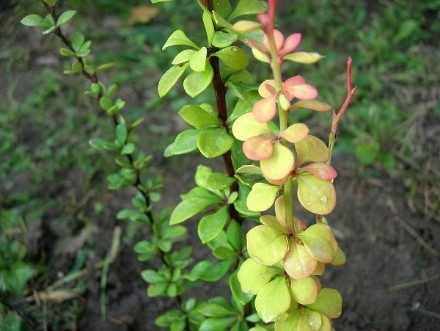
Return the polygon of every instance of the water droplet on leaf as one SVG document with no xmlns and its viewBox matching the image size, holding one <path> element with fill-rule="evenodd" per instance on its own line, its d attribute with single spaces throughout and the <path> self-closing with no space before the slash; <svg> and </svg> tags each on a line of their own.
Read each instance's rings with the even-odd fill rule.
<svg viewBox="0 0 440 331">
<path fill-rule="evenodd" d="M 328 199 L 326 195 L 322 195 L 324 196 L 321 196 L 320 200 L 322 204 L 326 204 L 328 201 Z"/>
</svg>

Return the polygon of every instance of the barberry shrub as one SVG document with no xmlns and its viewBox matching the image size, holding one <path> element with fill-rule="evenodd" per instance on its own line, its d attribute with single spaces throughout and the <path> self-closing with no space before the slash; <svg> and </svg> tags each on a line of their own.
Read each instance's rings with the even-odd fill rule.
<svg viewBox="0 0 440 331">
<path fill-rule="evenodd" d="M 150 160 L 132 141 L 131 134 L 141 120 L 128 125 L 123 116 L 124 100 L 114 98 L 116 85 L 105 86 L 98 76 L 99 72 L 111 68 L 109 64 L 97 66 L 89 63 L 90 41 L 77 31 L 68 38 L 61 29 L 76 14 L 73 10 L 57 15 L 57 0 L 43 0 L 48 12 L 46 18 L 32 13 L 22 20 L 22 24 L 45 28 L 44 33 L 55 33 L 64 44 L 60 54 L 73 60 L 68 74 L 81 74 L 92 82 L 87 94 L 97 99 L 100 106 L 110 117 L 115 125 L 115 139 L 111 140 L 99 138 L 91 141 L 92 147 L 116 153 L 116 161 L 120 168 L 118 172 L 109 176 L 109 189 L 118 189 L 133 185 L 138 190 L 133 200 L 134 209 L 123 209 L 117 216 L 152 228 L 151 237 L 137 243 L 134 248 L 142 262 L 161 260 L 160 268 L 144 270 L 141 275 L 148 284 L 147 295 L 175 298 L 179 307 L 156 318 L 156 325 L 174 330 L 301 330 L 328 331 L 332 329 L 332 320 L 341 316 L 342 298 L 337 290 L 322 286 L 320 279 L 328 265 L 343 265 L 346 258 L 325 218 L 335 208 L 336 196 L 333 182 L 338 172 L 330 165 L 339 122 L 354 95 L 351 79 L 351 58 L 347 63 L 347 97 L 338 112 L 319 98 L 317 89 L 302 76 L 282 70 L 283 62 L 288 61 L 301 65 L 313 64 L 323 58 L 319 53 L 298 51 L 302 36 L 298 33 L 285 35 L 274 27 L 277 1 L 243 0 L 200 0 L 201 18 L 206 34 L 204 45 L 197 44 L 184 30 L 173 31 L 162 48 L 179 47 L 180 51 L 158 83 L 158 93 L 163 98 L 183 77 L 183 91 L 195 100 L 181 108 L 178 114 L 191 128 L 179 133 L 163 153 L 171 157 L 198 151 L 206 158 L 219 160 L 224 165 L 225 173 L 217 172 L 204 165 L 199 165 L 195 172 L 195 187 L 181 196 L 181 201 L 170 214 L 159 210 L 154 204 L 159 198 L 157 191 L 161 182 L 150 174 L 148 167 Z M 334 112 L 328 143 L 313 135 L 307 124 L 294 121 L 294 114 L 305 109 L 321 112 Z M 194 219 L 198 222 L 197 235 L 215 259 L 193 261 L 190 246 L 176 248 L 172 245 L 188 232 L 183 223 Z M 215 297 L 204 301 L 194 297 L 194 288 L 206 282 L 219 282 L 226 277 L 231 295 Z M 249 69 L 249 55 L 271 69 L 271 76 L 258 84 Z M 216 97 L 209 103 L 197 103 L 197 96 L 212 88 Z M 308 220 L 295 216 L 300 208 L 311 213 Z M 254 226 L 245 234 L 249 222 Z M 151 0 L 155 3 L 174 0 Z"/>
</svg>

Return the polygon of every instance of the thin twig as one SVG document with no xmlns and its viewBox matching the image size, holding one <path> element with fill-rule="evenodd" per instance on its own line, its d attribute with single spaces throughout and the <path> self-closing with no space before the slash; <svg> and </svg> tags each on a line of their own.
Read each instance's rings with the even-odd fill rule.
<svg viewBox="0 0 440 331">
<path fill-rule="evenodd" d="M 438 313 L 429 311 L 421 307 L 420 303 L 417 302 L 411 307 L 411 311 L 414 312 L 420 313 L 420 314 L 438 319 L 440 319 L 440 314 Z"/>
<path fill-rule="evenodd" d="M 145 199 L 147 208 L 147 211 L 145 211 L 146 216 L 154 223 L 153 215 L 150 208 L 151 200 L 149 194 L 141 188 L 141 172 L 139 168 L 134 167 L 134 160 L 132 154 L 127 154 L 126 157 L 132 168 L 135 172 L 136 176 L 133 186 L 140 192 Z M 85 70 L 85 63 L 82 57 L 78 56 L 75 56 L 76 60 L 80 63 L 82 68 L 81 72 L 83 76 L 93 83 L 98 83 L 102 86 L 100 79 L 96 73 L 90 73 Z M 75 51 L 71 43 L 63 32 L 61 27 L 57 27 L 53 32 L 62 42 L 64 45 L 72 51 L 75 52 Z M 58 18 L 55 6 L 51 6 L 42 1 L 48 11 L 55 21 L 56 22 Z M 116 114 L 112 114 L 111 118 L 115 126 L 119 124 L 120 120 Z M 96 99 L 100 100 L 102 96 L 101 89 Z"/>
<path fill-rule="evenodd" d="M 106 288 L 109 269 L 110 264 L 115 260 L 118 254 L 120 246 L 121 236 L 122 230 L 120 226 L 116 226 L 114 229 L 113 234 L 111 247 L 106 257 L 104 265 L 101 272 L 100 285 L 100 303 L 101 319 L 104 319 L 106 315 Z"/>
<path fill-rule="evenodd" d="M 435 276 L 418 280 L 407 282 L 392 286 L 390 286 L 388 290 L 391 292 L 402 290 L 421 285 L 440 279 L 440 275 Z"/>
</svg>

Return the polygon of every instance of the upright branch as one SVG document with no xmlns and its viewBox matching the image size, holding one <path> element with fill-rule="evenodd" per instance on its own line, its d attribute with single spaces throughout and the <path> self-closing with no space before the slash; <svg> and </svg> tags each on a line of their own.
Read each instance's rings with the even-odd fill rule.
<svg viewBox="0 0 440 331">
<path fill-rule="evenodd" d="M 349 106 L 351 102 L 354 95 L 355 95 L 356 87 L 353 87 L 352 80 L 352 59 L 350 56 L 347 61 L 346 74 L 346 82 L 347 94 L 345 99 L 341 107 L 338 112 L 333 112 L 333 116 L 331 128 L 329 135 L 329 146 L 330 156 L 326 164 L 330 164 L 336 140 L 337 133 L 339 122 L 345 113 Z"/>
</svg>

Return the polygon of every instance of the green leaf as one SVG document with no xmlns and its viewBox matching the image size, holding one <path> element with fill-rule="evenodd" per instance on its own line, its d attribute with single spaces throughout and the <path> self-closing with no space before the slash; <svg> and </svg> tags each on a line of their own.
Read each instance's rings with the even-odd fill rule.
<svg viewBox="0 0 440 331">
<path fill-rule="evenodd" d="M 297 331 L 302 330 L 298 328 L 299 321 L 300 315 L 301 317 L 300 310 L 293 308 L 295 309 L 291 309 L 288 313 L 287 318 L 282 318 L 278 319 L 275 323 L 275 331 L 283 331 L 287 330 L 292 331 Z"/>
<path fill-rule="evenodd" d="M 188 67 L 189 65 L 187 62 L 186 64 L 179 66 L 181 65 L 174 66 L 164 73 L 160 80 L 158 84 L 158 93 L 160 97 L 162 97 L 166 95 L 177 82 L 183 74 Z"/>
<path fill-rule="evenodd" d="M 68 57 L 72 57 L 76 56 L 76 53 L 67 48 L 60 48 L 60 54 L 63 56 Z"/>
<path fill-rule="evenodd" d="M 199 165 L 196 172 L 195 179 L 196 184 L 199 186 L 212 191 L 217 191 L 226 189 L 230 187 L 235 180 L 235 179 L 221 173 L 212 172 L 211 168 L 207 167 L 208 166 Z"/>
<path fill-rule="evenodd" d="M 44 2 L 51 6 L 54 6 L 57 2 L 59 0 L 43 0 Z"/>
<path fill-rule="evenodd" d="M 162 296 L 166 295 L 166 292 L 169 284 L 167 283 L 169 282 L 162 282 L 158 283 L 154 283 L 150 284 L 147 290 L 147 295 L 150 297 Z"/>
<path fill-rule="evenodd" d="M 184 236 L 187 232 L 187 228 L 184 226 L 176 225 L 174 226 L 167 226 L 165 231 L 162 234 L 162 238 L 165 239 L 175 239 Z"/>
<path fill-rule="evenodd" d="M 297 235 L 302 241 L 307 250 L 313 258 L 319 262 L 325 263 L 329 263 L 333 261 L 336 255 L 337 249 L 337 243 L 335 238 L 331 230 L 328 225 L 321 223 L 317 224 L 314 224 L 310 226 L 305 230 Z"/>
<path fill-rule="evenodd" d="M 185 92 L 190 96 L 194 98 L 206 89 L 210 84 L 214 75 L 213 70 L 210 64 L 206 60 L 204 71 L 200 72 L 193 72 L 188 75 L 184 80 L 183 85 Z"/>
<path fill-rule="evenodd" d="M 327 145 L 320 139 L 312 135 L 308 135 L 302 140 L 298 143 L 294 144 L 296 149 L 298 157 L 298 163 L 301 164 L 308 162 L 326 162 L 329 157 L 329 151 Z"/>
<path fill-rule="evenodd" d="M 29 265 L 22 262 L 16 262 L 7 270 L 3 271 L 3 280 L 6 284 L 6 288 L 10 291 L 14 293 L 18 293 L 23 292 L 29 279 L 31 279 L 37 272 Z"/>
<path fill-rule="evenodd" d="M 298 190 L 297 192 L 299 201 L 304 208 L 313 213 L 323 215 L 329 214 L 334 209 L 336 202 L 336 194 L 335 189 L 331 180 L 326 180 L 320 179 L 303 171 L 297 178 L 298 182 Z"/>
<path fill-rule="evenodd" d="M 213 14 L 214 22 L 215 22 L 217 26 L 225 28 L 229 30 L 233 30 L 233 27 L 231 23 L 230 23 L 222 17 L 227 17 L 223 15 L 218 11 L 215 11 L 215 10 L 211 13 Z"/>
<path fill-rule="evenodd" d="M 138 260 L 143 262 L 148 261 L 149 261 L 153 258 L 158 254 L 156 246 L 152 243 L 148 241 L 144 240 L 142 240 L 134 245 L 133 249 L 139 256 L 138 255 Z"/>
<path fill-rule="evenodd" d="M 202 17 L 207 37 L 208 45 L 211 45 L 211 42 L 213 38 L 215 31 L 214 25 L 210 14 L 206 11 L 204 11 Z"/>
<path fill-rule="evenodd" d="M 273 321 L 279 316 L 284 313 L 289 309 L 291 302 L 291 298 L 288 287 L 286 281 L 284 277 L 278 277 L 262 287 L 256 296 L 255 305 L 258 314 L 264 322 L 268 323 Z"/>
<path fill-rule="evenodd" d="M 273 204 L 279 190 L 279 187 L 263 183 L 257 183 L 252 186 L 251 191 L 247 197 L 246 203 L 249 210 L 254 211 L 264 211 L 270 208 Z"/>
<path fill-rule="evenodd" d="M 230 315 L 234 315 L 232 314 L 236 313 L 232 308 L 225 305 L 213 302 L 209 302 L 203 305 L 197 310 L 205 316 L 210 317 L 220 317 Z"/>
<path fill-rule="evenodd" d="M 141 276 L 145 282 L 152 283 L 164 282 L 168 280 L 161 274 L 154 270 L 145 270 L 141 272 Z"/>
<path fill-rule="evenodd" d="M 308 309 L 318 312 L 326 316 L 331 319 L 337 318 L 341 316 L 342 310 L 342 298 L 340 294 L 337 290 L 329 288 L 323 288 L 319 293 L 314 303 L 307 306 Z"/>
<path fill-rule="evenodd" d="M 232 45 L 232 44 L 238 40 L 238 35 L 232 32 L 219 30 L 220 31 L 216 31 L 213 37 L 212 41 L 212 45 L 220 49 L 225 48 Z"/>
<path fill-rule="evenodd" d="M 75 51 L 79 51 L 85 40 L 85 38 L 83 34 L 77 31 L 73 33 L 70 39 L 71 39 L 72 46 Z"/>
<path fill-rule="evenodd" d="M 249 64 L 246 53 L 240 48 L 236 46 L 230 46 L 220 50 L 212 55 L 216 56 L 230 68 L 237 71 L 245 68 Z"/>
<path fill-rule="evenodd" d="M 202 261 L 195 265 L 195 266 L 187 277 L 191 281 L 195 281 L 199 279 L 208 282 L 215 282 L 221 279 L 228 272 L 234 261 L 233 259 L 229 260 L 225 260 L 220 262 L 214 263 L 206 260 Z"/>
<path fill-rule="evenodd" d="M 254 296 L 251 294 L 244 293 L 241 288 L 241 285 L 239 280 L 237 276 L 237 271 L 236 271 L 229 277 L 229 281 L 228 281 L 231 294 L 232 294 L 232 301 L 239 310 L 243 310 L 244 306 L 251 301 Z"/>
<path fill-rule="evenodd" d="M 221 202 L 220 198 L 206 191 L 206 192 L 203 196 L 193 197 L 185 199 L 179 203 L 173 211 L 170 218 L 170 224 L 172 225 L 180 223 L 190 218 L 199 213 L 208 207 Z"/>
<path fill-rule="evenodd" d="M 234 141 L 232 137 L 228 134 L 225 128 L 215 128 L 213 129 L 209 129 L 205 131 L 200 134 L 197 140 L 197 146 L 201 153 L 207 158 L 214 158 L 224 154 L 231 149 Z"/>
<path fill-rule="evenodd" d="M 56 28 L 56 24 L 53 17 L 51 15 L 47 15 L 44 19 L 44 21 L 43 23 L 45 28 L 48 28 L 42 32 L 44 33 L 42 34 L 47 34 L 53 32 Z"/>
<path fill-rule="evenodd" d="M 184 45 L 196 48 L 196 49 L 200 48 L 181 30 L 175 30 L 169 37 L 162 48 L 162 50 L 164 50 L 169 47 L 171 46 Z"/>
<path fill-rule="evenodd" d="M 342 265 L 346 263 L 346 258 L 345 254 L 340 247 L 338 247 L 334 260 L 330 262 L 333 265 L 338 266 Z"/>
<path fill-rule="evenodd" d="M 196 72 L 202 72 L 205 70 L 207 59 L 207 49 L 206 47 L 202 47 L 192 55 L 189 62 L 190 66 L 191 69 Z"/>
<path fill-rule="evenodd" d="M 266 266 L 256 262 L 251 258 L 245 261 L 241 266 L 237 274 L 238 279 L 240 283 L 242 291 L 248 293 L 256 295 L 260 290 L 263 286 L 270 282 L 277 273 L 276 269 Z"/>
<path fill-rule="evenodd" d="M 117 140 L 121 146 L 122 145 L 125 144 L 126 141 L 128 136 L 128 131 L 126 126 L 125 123 L 119 123 L 116 127 L 115 132 L 116 130 L 116 136 Z"/>
<path fill-rule="evenodd" d="M 297 280 L 291 279 L 290 290 L 292 297 L 292 299 L 302 305 L 307 305 L 315 302 L 319 289 L 318 287 L 319 281 L 314 279 L 313 277 L 307 277 Z"/>
<path fill-rule="evenodd" d="M 218 13 L 223 17 L 228 17 L 232 9 L 232 8 L 229 1 L 227 0 L 215 0 L 217 1 L 213 1 L 213 10 Z"/>
<path fill-rule="evenodd" d="M 73 17 L 76 13 L 77 12 L 73 10 L 69 10 L 67 11 L 62 13 L 59 17 L 57 21 L 57 26 L 60 26 L 66 23 L 73 18 Z"/>
<path fill-rule="evenodd" d="M 249 255 L 258 263 L 270 266 L 274 265 L 284 258 L 289 248 L 287 236 L 282 232 L 276 230 L 270 226 L 260 225 L 251 229 L 246 235 L 247 241 L 247 247 Z"/>
<path fill-rule="evenodd" d="M 116 145 L 108 141 L 101 138 L 97 138 L 90 140 L 89 143 L 92 148 L 99 150 L 116 150 L 119 148 Z"/>
<path fill-rule="evenodd" d="M 250 15 L 252 15 L 264 12 L 267 9 L 265 5 L 263 5 L 262 1 L 258 0 L 240 0 L 237 5 L 236 7 L 229 17 L 229 21 L 230 20 L 239 16 Z"/>
<path fill-rule="evenodd" d="M 213 214 L 209 214 L 203 217 L 200 221 L 198 225 L 198 234 L 201 241 L 204 244 L 214 239 L 223 229 L 225 225 L 229 218 L 227 207 L 223 206 Z"/>
<path fill-rule="evenodd" d="M 224 174 L 215 172 L 210 175 L 207 183 L 209 188 L 213 190 L 223 190 L 227 189 L 236 181 L 235 178 L 230 177 Z"/>
<path fill-rule="evenodd" d="M 125 155 L 129 155 L 133 153 L 135 149 L 135 145 L 133 143 L 129 143 L 125 145 L 124 145 L 122 149 L 121 150 L 121 154 Z"/>
<path fill-rule="evenodd" d="M 146 214 L 137 209 L 124 209 L 120 211 L 119 211 L 116 217 L 118 220 L 127 219 L 134 222 L 142 222 L 146 223 L 150 221 Z"/>
<path fill-rule="evenodd" d="M 227 330 L 229 325 L 237 320 L 237 318 L 235 317 L 224 317 L 220 318 L 209 318 L 204 320 L 200 326 L 198 330 L 199 331 L 220 331 Z"/>
<path fill-rule="evenodd" d="M 198 52 L 197 51 L 190 49 L 185 49 L 176 55 L 172 62 L 173 65 L 178 65 L 189 61 L 192 55 L 193 55 Z"/>
<path fill-rule="evenodd" d="M 239 99 L 234 108 L 231 115 L 230 115 L 228 119 L 228 123 L 230 123 L 234 121 L 242 115 L 252 112 L 253 107 L 256 101 L 260 100 L 261 98 L 257 92 L 253 91 L 247 93 L 243 95 L 244 99 Z"/>
<path fill-rule="evenodd" d="M 240 224 L 235 220 L 231 220 L 226 232 L 228 240 L 231 245 L 236 251 L 238 253 L 240 252 L 242 248 L 243 236 L 243 232 L 242 232 Z"/>
<path fill-rule="evenodd" d="M 19 22 L 22 24 L 26 26 L 33 27 L 45 27 L 44 19 L 40 16 L 36 14 L 31 14 L 26 16 Z"/>
<path fill-rule="evenodd" d="M 212 254 L 217 258 L 221 260 L 236 259 L 237 255 L 237 253 L 231 245 L 228 240 L 228 238 L 225 231 L 221 231 L 219 235 L 213 240 L 208 243 L 207 244 L 212 251 Z"/>
<path fill-rule="evenodd" d="M 219 119 L 211 114 L 201 107 L 196 105 L 187 105 L 178 112 L 182 119 L 193 127 L 198 128 L 206 127 L 211 126 L 219 126 Z"/>
<path fill-rule="evenodd" d="M 189 129 L 191 130 L 186 130 L 178 134 L 174 142 L 167 147 L 164 152 L 164 156 L 167 157 L 189 153 L 197 149 L 197 140 L 199 136 L 202 131 L 195 129 Z"/>
</svg>

